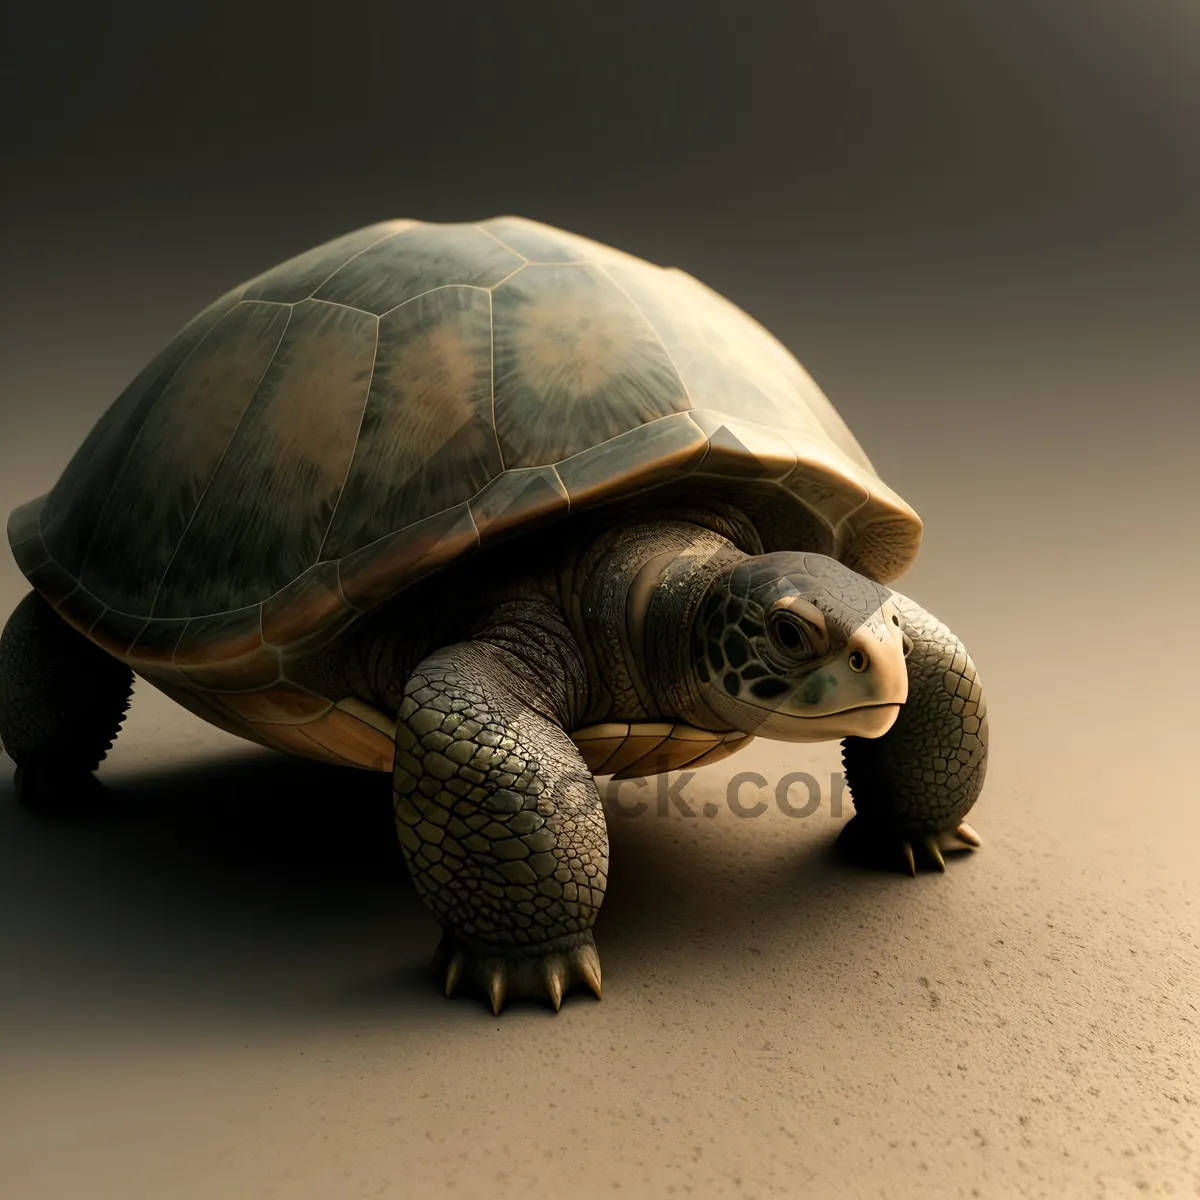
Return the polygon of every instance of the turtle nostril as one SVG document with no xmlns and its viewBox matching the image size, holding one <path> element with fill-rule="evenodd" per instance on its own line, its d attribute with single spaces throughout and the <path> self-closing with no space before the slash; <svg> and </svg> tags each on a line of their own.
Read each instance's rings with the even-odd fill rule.
<svg viewBox="0 0 1200 1200">
<path fill-rule="evenodd" d="M 869 664 L 868 656 L 861 650 L 855 649 L 848 655 L 848 662 L 851 670 L 857 673 L 861 673 L 865 671 Z"/>
</svg>

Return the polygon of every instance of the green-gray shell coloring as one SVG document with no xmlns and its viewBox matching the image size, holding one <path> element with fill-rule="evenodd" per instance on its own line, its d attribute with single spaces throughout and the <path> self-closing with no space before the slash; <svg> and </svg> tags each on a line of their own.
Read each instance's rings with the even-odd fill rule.
<svg viewBox="0 0 1200 1200">
<path fill-rule="evenodd" d="M 13 512 L 8 533 L 21 568 L 67 619 L 128 658 L 213 660 L 245 653 L 252 628 L 268 643 L 285 647 L 385 601 L 409 583 L 489 543 L 562 516 L 680 479 L 757 480 L 784 504 L 802 508 L 825 539 L 821 548 L 884 581 L 903 570 L 916 552 L 921 527 L 916 514 L 885 485 L 831 404 L 791 354 L 743 311 L 680 270 L 665 269 L 579 236 L 522 218 L 501 217 L 476 223 L 385 222 L 350 233 L 289 260 L 227 293 L 198 315 L 136 378 L 95 426 L 51 492 Z"/>
</svg>

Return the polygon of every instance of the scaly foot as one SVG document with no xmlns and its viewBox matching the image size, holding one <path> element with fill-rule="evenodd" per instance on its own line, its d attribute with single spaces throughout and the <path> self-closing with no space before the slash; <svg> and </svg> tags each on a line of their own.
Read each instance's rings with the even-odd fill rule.
<svg viewBox="0 0 1200 1200">
<path fill-rule="evenodd" d="M 920 835 L 906 835 L 891 829 L 864 824 L 862 817 L 856 816 L 844 827 L 838 839 L 838 847 L 855 864 L 904 869 L 911 877 L 916 875 L 918 861 L 941 873 L 946 870 L 944 851 L 951 850 L 978 849 L 982 840 L 970 825 L 961 822 L 954 830 Z"/>
<path fill-rule="evenodd" d="M 444 982 L 445 995 L 452 996 L 462 984 L 487 998 L 494 1014 L 499 1014 L 506 1000 L 520 996 L 548 997 L 555 1010 L 559 1010 L 564 994 L 576 983 L 586 984 L 599 999 L 601 995 L 601 971 L 593 936 L 591 930 L 534 947 L 501 946 L 479 947 L 465 942 L 449 932 L 445 932 L 434 959 L 434 968 Z"/>
</svg>

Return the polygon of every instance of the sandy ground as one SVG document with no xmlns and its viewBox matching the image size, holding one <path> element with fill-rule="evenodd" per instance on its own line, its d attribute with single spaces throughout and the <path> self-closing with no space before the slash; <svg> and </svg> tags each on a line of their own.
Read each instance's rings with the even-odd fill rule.
<svg viewBox="0 0 1200 1200">
<path fill-rule="evenodd" d="M 951 300 L 920 318 L 880 305 L 866 359 L 831 325 L 812 332 L 831 394 L 881 398 L 870 431 L 843 405 L 889 479 L 926 517 L 928 541 L 905 588 L 956 627 L 973 650 L 990 694 L 994 755 L 985 794 L 971 818 L 986 846 L 916 879 L 844 866 L 833 853 L 835 748 L 763 746 L 695 775 L 683 793 L 697 815 L 611 817 L 611 887 L 597 928 L 606 996 L 573 996 L 559 1013 L 520 1003 L 495 1020 L 477 1001 L 443 1001 L 425 971 L 437 930 L 410 887 L 391 830 L 387 780 L 301 763 L 235 742 L 140 685 L 126 730 L 102 771 L 111 807 L 91 819 L 35 820 L 14 805 L 8 761 L 0 765 L 0 1193 L 9 1198 L 444 1196 L 1188 1196 L 1200 1194 L 1200 815 L 1194 777 L 1196 618 L 1194 428 L 1178 417 L 1200 374 L 1183 326 L 1121 349 L 1105 314 L 1048 344 L 1041 313 L 969 314 L 947 343 Z M 109 396 L 55 419 L 52 398 L 85 376 L 85 364 L 29 360 L 17 368 L 45 403 L 14 411 L 0 443 L 0 509 L 46 489 Z M 737 819 L 723 800 L 731 776 L 751 769 L 774 781 L 799 768 L 824 781 L 817 814 Z M 7 555 L 0 564 L 0 605 L 6 612 L 25 590 Z M 964 394 L 974 416 L 968 429 L 947 415 Z M 142 347 L 130 346 L 111 369 L 136 368 Z"/>
</svg>

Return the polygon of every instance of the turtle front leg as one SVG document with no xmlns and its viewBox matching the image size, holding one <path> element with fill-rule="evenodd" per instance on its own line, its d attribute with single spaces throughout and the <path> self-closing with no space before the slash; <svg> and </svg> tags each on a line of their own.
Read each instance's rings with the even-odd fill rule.
<svg viewBox="0 0 1200 1200">
<path fill-rule="evenodd" d="M 843 741 L 843 763 L 856 814 L 843 832 L 844 843 L 855 853 L 872 856 L 881 850 L 915 874 L 914 846 L 920 847 L 934 868 L 945 870 L 942 852 L 950 838 L 974 849 L 981 844 L 977 834 L 963 820 L 980 794 L 986 773 L 988 734 L 986 704 L 976 667 L 961 641 L 943 624 L 907 597 L 893 594 L 912 644 L 908 653 L 909 697 L 889 732 L 877 739 L 849 737 Z"/>
<path fill-rule="evenodd" d="M 592 776 L 563 727 L 571 715 L 570 684 L 582 669 L 573 646 L 548 655 L 543 637 L 518 637 L 497 644 L 481 639 L 450 646 L 426 658 L 409 678 L 398 714 L 394 793 L 398 833 L 416 888 L 445 929 L 437 957 L 448 996 L 463 984 L 483 993 L 497 1014 L 508 996 L 547 995 L 556 1010 L 571 984 L 582 982 L 600 996 L 601 975 L 592 929 L 606 886 L 608 846 L 603 810 Z"/>
</svg>

